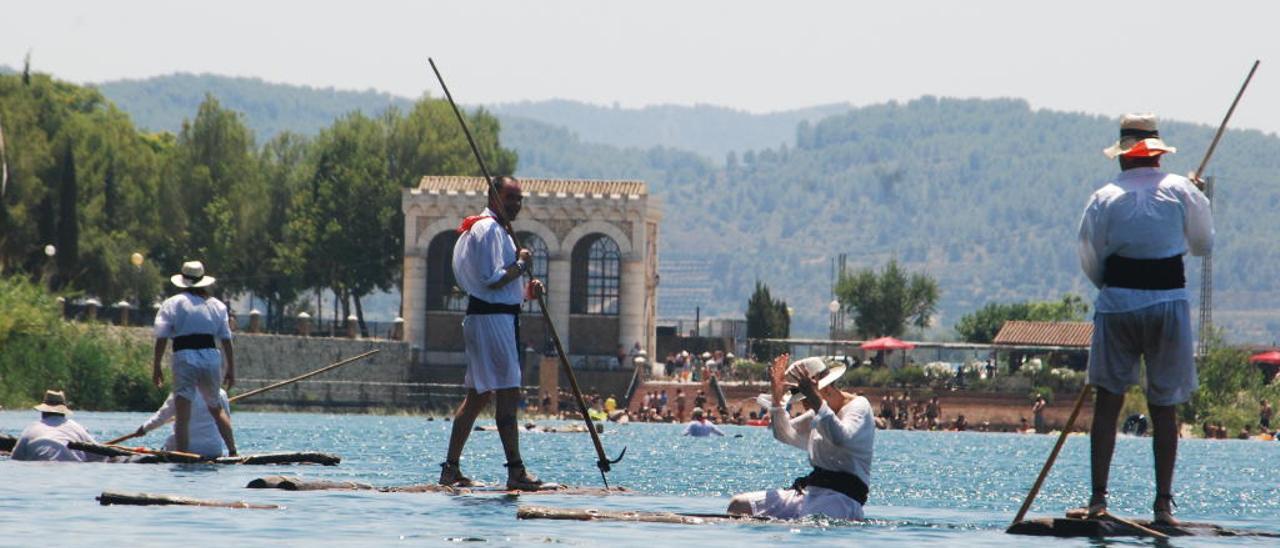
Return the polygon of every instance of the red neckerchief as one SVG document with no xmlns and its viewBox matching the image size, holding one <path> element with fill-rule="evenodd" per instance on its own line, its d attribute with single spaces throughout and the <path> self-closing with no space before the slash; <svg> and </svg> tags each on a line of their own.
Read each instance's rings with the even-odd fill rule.
<svg viewBox="0 0 1280 548">
<path fill-rule="evenodd" d="M 469 216 L 464 218 L 457 230 L 459 234 L 468 233 L 472 226 L 476 223 L 484 219 L 494 219 L 494 216 L 482 215 L 475 216 Z"/>
</svg>

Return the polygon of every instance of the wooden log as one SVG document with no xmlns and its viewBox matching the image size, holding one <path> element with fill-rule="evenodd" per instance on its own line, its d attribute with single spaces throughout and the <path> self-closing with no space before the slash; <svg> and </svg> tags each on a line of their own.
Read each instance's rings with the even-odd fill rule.
<svg viewBox="0 0 1280 548">
<path fill-rule="evenodd" d="M 341 457 L 332 454 L 317 452 L 282 452 L 232 457 L 223 457 L 213 460 L 219 464 L 266 465 L 273 464 L 317 464 L 327 466 L 333 466 L 341 463 Z"/>
<path fill-rule="evenodd" d="M 372 490 L 391 493 L 436 493 L 454 495 L 489 495 L 512 496 L 539 495 L 577 495 L 598 496 L 616 494 L 631 494 L 631 490 L 620 487 L 613 487 L 608 489 L 589 487 L 573 487 L 560 485 L 537 491 L 511 491 L 502 486 L 458 487 L 444 486 L 432 483 L 380 487 L 362 483 L 349 481 L 310 480 L 295 476 L 283 476 L 277 475 L 253 479 L 246 487 L 258 489 L 277 489 L 293 491 L 330 490 Z"/>
<path fill-rule="evenodd" d="M 246 487 L 254 489 L 278 489 L 292 491 L 325 490 L 375 490 L 373 485 L 350 481 L 307 480 L 294 476 L 283 476 L 275 475 L 252 480 Z"/>
<path fill-rule="evenodd" d="M 593 509 L 556 508 L 537 506 L 522 506 L 517 509 L 517 519 L 537 519 L 587 521 L 622 521 L 700 525 L 714 523 L 773 521 L 768 518 L 722 514 L 700 514 L 665 512 L 629 511 L 605 511 Z"/>
<path fill-rule="evenodd" d="M 1149 537 L 1148 533 L 1118 521 L 1069 518 L 1047 518 L 1029 519 L 1013 524 L 1005 531 L 1009 534 L 1037 536 L 1106 538 L 1107 537 Z M 1158 524 L 1147 520 L 1131 520 L 1144 527 L 1157 531 L 1170 537 L 1191 536 L 1244 536 L 1280 538 L 1280 533 L 1227 529 L 1214 524 L 1183 522 L 1176 526 Z"/>
<path fill-rule="evenodd" d="M 111 505 L 132 505 L 141 506 L 164 505 L 179 505 L 247 509 L 282 509 L 282 506 L 267 504 L 254 504 L 241 501 L 227 502 L 196 499 L 188 497 L 139 493 L 128 493 L 108 492 L 104 491 L 101 495 L 95 498 L 104 506 Z"/>
<path fill-rule="evenodd" d="M 70 449 L 108 457 L 131 457 L 140 456 L 140 453 L 115 446 L 107 446 L 94 443 L 74 442 L 69 442 L 66 446 Z"/>
</svg>

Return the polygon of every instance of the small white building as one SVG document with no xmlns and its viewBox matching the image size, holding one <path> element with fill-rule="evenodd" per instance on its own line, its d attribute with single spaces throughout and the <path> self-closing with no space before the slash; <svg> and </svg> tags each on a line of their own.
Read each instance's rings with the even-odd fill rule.
<svg viewBox="0 0 1280 548">
<path fill-rule="evenodd" d="M 532 273 L 546 284 L 549 313 L 572 364 L 584 357 L 597 363 L 616 357 L 619 347 L 628 352 L 638 343 L 652 354 L 655 348 L 658 224 L 662 216 L 657 199 L 649 196 L 646 183 L 634 181 L 519 179 L 525 195 L 524 208 L 513 225 L 523 245 L 534 253 Z M 429 366 L 465 364 L 461 324 L 467 297 L 457 288 L 451 265 L 453 248 L 458 236 L 456 229 L 464 217 L 481 213 L 486 204 L 486 184 L 482 177 L 424 176 L 416 189 L 405 189 L 402 198 L 405 227 L 403 312 L 406 340 L 421 351 L 420 359 Z M 520 334 L 523 346 L 542 352 L 549 348 L 549 337 L 536 302 L 526 303 Z"/>
</svg>

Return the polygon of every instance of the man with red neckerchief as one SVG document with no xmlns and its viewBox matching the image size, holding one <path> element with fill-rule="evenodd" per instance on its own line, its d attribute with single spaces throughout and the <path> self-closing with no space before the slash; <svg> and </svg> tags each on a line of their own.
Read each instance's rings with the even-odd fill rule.
<svg viewBox="0 0 1280 548">
<path fill-rule="evenodd" d="M 453 253 L 452 265 L 458 285 L 470 296 L 463 327 L 467 367 L 464 383 L 468 391 L 455 415 L 447 454 L 439 480 L 440 485 L 467 487 L 476 484 L 460 472 L 460 458 L 477 416 L 491 399 L 495 399 L 495 420 L 507 461 L 508 476 L 506 487 L 513 490 L 536 490 L 544 486 L 543 482 L 528 472 L 521 458 L 516 413 L 520 395 L 521 377 L 518 334 L 520 306 L 525 298 L 536 299 L 542 294 L 543 286 L 536 278 L 523 287 L 518 281 L 530 269 L 532 258 L 530 250 L 517 248 L 509 227 L 522 209 L 523 193 L 516 178 L 504 176 L 496 178 L 488 194 L 488 206 L 482 214 L 466 218 L 459 228 L 459 238 Z"/>
</svg>

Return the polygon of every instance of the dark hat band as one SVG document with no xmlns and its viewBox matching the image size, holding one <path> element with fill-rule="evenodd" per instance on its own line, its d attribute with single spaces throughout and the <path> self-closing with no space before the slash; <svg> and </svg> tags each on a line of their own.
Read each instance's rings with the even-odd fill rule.
<svg viewBox="0 0 1280 548">
<path fill-rule="evenodd" d="M 1154 130 L 1130 129 L 1120 129 L 1120 138 L 1130 137 L 1141 140 L 1141 139 L 1154 138 L 1159 138 L 1159 132 Z"/>
</svg>

